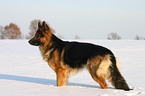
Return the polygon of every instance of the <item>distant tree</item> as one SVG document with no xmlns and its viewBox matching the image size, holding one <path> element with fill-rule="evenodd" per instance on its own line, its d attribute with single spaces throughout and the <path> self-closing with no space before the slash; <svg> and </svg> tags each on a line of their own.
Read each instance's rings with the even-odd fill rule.
<svg viewBox="0 0 145 96">
<path fill-rule="evenodd" d="M 0 39 L 5 39 L 5 31 L 3 26 L 0 26 Z"/>
<path fill-rule="evenodd" d="M 38 22 L 41 22 L 41 20 L 34 19 L 36 20 L 31 21 L 29 29 L 30 29 L 30 31 L 28 35 L 25 37 L 28 39 L 32 38 L 36 32 L 38 28 Z"/>
<path fill-rule="evenodd" d="M 137 35 L 136 34 L 135 40 L 140 40 L 140 37 Z"/>
<path fill-rule="evenodd" d="M 30 31 L 28 35 L 26 35 L 26 39 L 31 39 L 35 34 L 38 28 L 38 22 L 41 22 L 42 24 L 42 21 L 38 19 L 34 19 L 36 20 L 32 20 L 30 23 L 30 28 L 29 26 Z M 52 33 L 55 33 L 55 30 L 51 28 Z"/>
<path fill-rule="evenodd" d="M 136 35 L 135 40 L 144 40 L 145 38 L 144 38 L 140 36 Z"/>
<path fill-rule="evenodd" d="M 80 36 L 77 35 L 73 38 L 76 39 L 80 39 Z"/>
<path fill-rule="evenodd" d="M 120 40 L 121 38 L 117 33 L 113 32 L 109 34 L 107 38 L 109 40 Z"/>
<path fill-rule="evenodd" d="M 5 29 L 4 33 L 5 35 L 6 40 L 7 39 L 20 39 L 21 37 L 21 33 L 20 29 L 16 24 L 12 23 L 8 24 L 10 25 L 5 26 L 4 30 Z"/>
</svg>

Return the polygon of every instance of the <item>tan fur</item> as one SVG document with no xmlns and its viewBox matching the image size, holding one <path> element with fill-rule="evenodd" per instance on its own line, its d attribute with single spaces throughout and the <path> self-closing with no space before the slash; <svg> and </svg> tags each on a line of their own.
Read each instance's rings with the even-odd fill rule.
<svg viewBox="0 0 145 96">
<path fill-rule="evenodd" d="M 106 55 L 102 60 L 100 65 L 96 73 L 98 76 L 102 76 L 107 79 L 110 77 L 110 73 L 109 66 L 111 66 L 112 62 L 111 64 L 110 58 L 110 55 Z"/>
<path fill-rule="evenodd" d="M 119 70 L 121 67 L 119 64 L 120 63 L 116 57 L 116 65 Z"/>
<path fill-rule="evenodd" d="M 88 60 L 88 65 L 87 63 L 88 69 L 93 79 L 100 84 L 101 88 L 105 89 L 109 87 L 108 86 L 105 80 L 106 79 L 111 79 L 110 73 L 109 66 L 111 66 L 112 62 L 111 64 L 110 58 L 110 55 L 106 55 L 103 57 L 101 56 L 97 56 L 93 58 Z"/>
<path fill-rule="evenodd" d="M 58 50 L 56 50 L 54 51 L 52 56 L 53 56 L 48 62 L 49 66 L 56 72 L 57 80 L 57 86 L 65 86 L 67 82 L 68 75 L 68 71 L 65 66 L 64 66 L 61 58 L 60 57 L 60 53 L 59 55 Z M 47 57 L 44 56 L 46 60 L 47 60 Z M 47 54 L 49 53 L 46 53 L 46 56 L 49 56 Z"/>
<path fill-rule="evenodd" d="M 63 58 L 64 52 L 63 50 L 61 54 L 60 55 L 57 49 L 54 51 L 52 56 L 54 56 L 49 60 L 48 61 L 49 55 L 49 54 L 52 50 L 53 52 L 53 49 L 49 50 L 48 51 L 48 52 L 44 54 L 45 48 L 44 47 L 46 46 L 42 46 L 41 45 L 40 50 L 42 53 L 43 59 L 48 62 L 49 66 L 56 72 L 57 78 L 57 84 L 58 86 L 62 86 L 66 85 L 66 84 L 68 77 L 69 76 L 70 76 L 78 72 L 80 70 L 76 69 L 73 69 L 66 65 L 64 65 Z"/>
<path fill-rule="evenodd" d="M 99 83 L 102 89 L 107 89 L 108 87 L 107 83 L 106 83 L 104 78 L 102 76 L 98 76 L 96 75 L 96 71 L 92 66 L 88 66 L 89 71 L 92 77 L 95 81 Z"/>
<path fill-rule="evenodd" d="M 65 86 L 67 82 L 67 76 L 68 78 L 67 71 L 67 70 L 61 68 L 57 68 L 56 70 L 57 78 L 57 86 Z"/>
</svg>

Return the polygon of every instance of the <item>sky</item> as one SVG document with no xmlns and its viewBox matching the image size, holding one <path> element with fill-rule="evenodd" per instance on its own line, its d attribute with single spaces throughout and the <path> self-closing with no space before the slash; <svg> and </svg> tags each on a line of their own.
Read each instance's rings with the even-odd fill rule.
<svg viewBox="0 0 145 96">
<path fill-rule="evenodd" d="M 64 37 L 66 39 L 73 39 L 77 35 L 82 39 L 107 39 L 108 34 L 112 32 L 115 32 L 119 34 L 122 39 L 134 39 L 136 35 L 140 36 L 144 38 L 145 38 L 145 0 L 0 0 L 0 25 L 3 26 L 9 25 L 10 23 L 14 23 L 20 27 L 20 29 L 23 34 L 28 34 L 30 31 L 29 27 L 32 20 L 39 19 L 42 21 L 46 21 L 55 31 L 57 36 L 60 35 Z"/>
</svg>

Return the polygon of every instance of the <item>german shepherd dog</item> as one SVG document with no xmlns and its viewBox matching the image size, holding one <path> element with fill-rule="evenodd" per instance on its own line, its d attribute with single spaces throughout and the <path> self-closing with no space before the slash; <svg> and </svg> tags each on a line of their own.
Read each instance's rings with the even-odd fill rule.
<svg viewBox="0 0 145 96">
<path fill-rule="evenodd" d="M 43 58 L 56 73 L 57 77 L 57 86 L 62 86 L 66 85 L 69 75 L 75 71 L 76 72 L 81 69 L 83 68 L 87 68 L 93 79 L 97 82 L 98 82 L 102 89 L 108 89 L 108 86 L 105 80 L 106 79 L 108 79 L 116 89 L 122 89 L 127 91 L 131 90 L 128 86 L 125 80 L 117 67 L 116 63 L 116 59 L 114 55 L 110 50 L 106 48 L 101 46 L 88 43 L 73 42 L 63 41 L 57 37 L 53 34 L 51 28 L 47 25 L 45 21 L 43 21 L 43 23 L 38 22 L 38 29 L 35 34 L 35 36 L 30 40 L 29 41 L 30 44 L 35 46 L 39 46 L 40 50 L 42 54 Z"/>
</svg>

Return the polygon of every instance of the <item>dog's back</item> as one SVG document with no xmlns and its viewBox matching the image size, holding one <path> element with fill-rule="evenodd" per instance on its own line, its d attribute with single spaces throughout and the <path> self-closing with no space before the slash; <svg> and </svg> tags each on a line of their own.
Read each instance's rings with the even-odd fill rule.
<svg viewBox="0 0 145 96">
<path fill-rule="evenodd" d="M 88 43 L 72 42 L 67 42 L 64 48 L 65 48 L 64 56 L 64 60 L 65 64 L 69 64 L 70 67 L 75 68 L 80 68 L 84 66 L 86 64 L 87 64 L 88 59 L 93 58 L 95 58 L 93 57 L 100 55 L 98 56 L 103 56 L 107 54 L 113 54 L 111 51 L 106 48 L 105 48 L 101 46 L 96 45 Z"/>
</svg>

